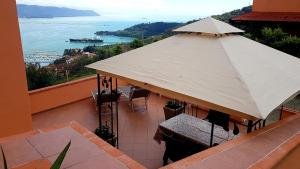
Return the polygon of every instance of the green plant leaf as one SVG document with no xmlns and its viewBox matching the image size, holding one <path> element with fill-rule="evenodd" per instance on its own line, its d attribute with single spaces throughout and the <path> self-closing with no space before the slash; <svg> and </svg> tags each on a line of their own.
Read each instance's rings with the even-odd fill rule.
<svg viewBox="0 0 300 169">
<path fill-rule="evenodd" d="M 71 144 L 71 139 L 68 144 L 65 146 L 64 150 L 60 153 L 58 157 L 55 161 L 51 167 L 51 169 L 59 169 L 64 159 L 69 148 Z"/>
<path fill-rule="evenodd" d="M 8 169 L 7 164 L 6 158 L 2 148 L 2 145 L 1 148 L 3 159 L 4 165 L 4 169 Z"/>
</svg>

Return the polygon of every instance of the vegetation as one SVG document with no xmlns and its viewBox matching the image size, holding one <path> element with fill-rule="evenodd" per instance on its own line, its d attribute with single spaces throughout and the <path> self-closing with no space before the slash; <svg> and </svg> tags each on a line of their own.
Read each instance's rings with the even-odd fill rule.
<svg viewBox="0 0 300 169">
<path fill-rule="evenodd" d="M 176 110 L 183 107 L 179 102 L 174 100 L 169 100 L 171 101 L 167 101 L 166 105 L 164 106 L 169 108 L 175 110 Z"/>
<path fill-rule="evenodd" d="M 55 80 L 55 74 L 50 70 L 46 68 L 48 67 L 42 67 L 38 64 L 28 64 L 26 67 L 26 71 L 28 86 L 29 90 L 45 87 L 54 84 Z"/>
<path fill-rule="evenodd" d="M 43 67 L 38 64 L 27 64 L 26 69 L 28 88 L 30 90 L 32 90 L 57 84 L 80 78 L 81 77 L 91 75 L 96 73 L 95 70 L 90 69 L 85 67 L 87 65 L 95 62 L 101 60 L 120 54 L 127 51 L 141 47 L 144 45 L 144 42 L 138 39 L 136 39 L 130 43 L 112 45 L 97 47 L 99 46 L 89 46 L 82 49 L 66 49 L 62 58 L 55 60 L 52 64 Z M 147 39 L 148 43 L 153 43 L 152 39 L 148 41 Z M 88 51 L 88 54 L 84 53 Z"/>
<path fill-rule="evenodd" d="M 52 165 L 50 169 L 60 169 L 60 168 L 65 157 L 71 145 L 71 139 L 68 144 L 67 144 L 63 150 L 59 155 Z"/>
<path fill-rule="evenodd" d="M 260 32 L 260 34 L 254 33 L 250 33 L 245 34 L 245 36 L 259 42 L 289 54 L 294 56 L 300 58 L 300 37 L 290 35 L 287 33 L 283 32 L 281 28 L 272 28 L 264 27 Z"/>
<path fill-rule="evenodd" d="M 4 169 L 8 169 L 6 158 L 4 153 L 3 150 L 2 146 L 0 146 L 3 160 L 3 163 Z"/>
<path fill-rule="evenodd" d="M 108 35 L 123 36 L 128 37 L 132 37 L 142 39 L 148 38 L 152 36 L 161 35 L 161 34 L 170 33 L 173 28 L 179 27 L 183 24 L 181 23 L 175 23 L 177 22 L 172 23 L 160 22 L 157 22 L 153 23 L 144 23 L 136 25 L 133 26 L 123 30 L 113 32 L 107 31 L 99 31 L 94 34 L 99 35 L 104 35 L 102 34 Z"/>
<path fill-rule="evenodd" d="M 133 49 L 142 47 L 144 44 L 141 40 L 136 39 L 131 42 L 133 43 L 130 43 L 130 47 L 133 48 Z"/>
<path fill-rule="evenodd" d="M 245 7 L 241 9 L 234 10 L 230 12 L 225 13 L 220 15 L 213 15 L 212 17 L 219 20 L 229 23 L 231 18 L 241 15 L 248 13 L 252 11 L 252 6 L 249 6 Z"/>
<path fill-rule="evenodd" d="M 116 144 L 116 139 L 117 139 L 115 135 L 111 129 L 106 125 L 101 126 L 103 127 L 99 127 L 95 129 L 95 133 L 96 135 L 104 140 L 113 146 L 117 145 Z"/>
<path fill-rule="evenodd" d="M 284 52 L 294 56 L 300 58 L 300 37 L 294 36 L 291 35 L 285 32 L 279 27 L 275 28 L 265 27 L 261 30 L 257 30 L 247 26 L 246 30 L 243 25 L 235 25 L 247 31 L 244 35 L 246 37 L 254 40 Z M 217 15 L 211 16 L 219 20 L 229 23 L 231 18 L 235 17 L 236 16 L 242 15 L 252 11 L 252 6 L 247 6 L 247 7 L 222 14 L 223 15 Z"/>
<path fill-rule="evenodd" d="M 65 147 L 61 153 L 59 155 L 52 165 L 50 169 L 60 169 L 61 166 L 63 161 L 64 160 L 67 153 L 71 145 L 71 141 L 69 141 L 69 142 Z M 4 169 L 8 169 L 7 161 L 4 153 L 3 150 L 2 146 L 0 146 L 2 154 L 3 162 Z"/>
</svg>

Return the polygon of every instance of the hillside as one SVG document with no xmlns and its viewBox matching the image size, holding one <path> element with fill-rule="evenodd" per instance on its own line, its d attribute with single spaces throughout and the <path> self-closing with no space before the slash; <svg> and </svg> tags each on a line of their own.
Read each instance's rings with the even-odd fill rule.
<svg viewBox="0 0 300 169">
<path fill-rule="evenodd" d="M 193 20 L 186 23 L 177 23 L 175 22 L 171 23 L 165 22 L 145 23 L 140 24 L 127 28 L 126 29 L 112 32 L 110 31 L 99 31 L 94 34 L 98 35 L 109 35 L 122 36 L 129 37 L 142 38 L 147 38 L 153 36 L 161 35 L 165 37 L 172 35 L 171 30 L 172 30 L 183 25 L 188 24 L 199 20 Z M 241 9 L 234 10 L 220 15 L 213 15 L 212 17 L 226 22 L 229 23 L 229 20 L 233 17 L 244 14 L 252 11 L 252 6 L 248 6 Z"/>
<path fill-rule="evenodd" d="M 224 13 L 220 15 L 215 15 L 211 16 L 214 17 L 216 19 L 229 23 L 230 19 L 236 16 L 242 15 L 248 13 L 252 11 L 252 6 L 248 6 L 246 7 L 241 8 L 243 9 L 239 9 Z"/>
<path fill-rule="evenodd" d="M 174 23 L 160 22 L 156 22 L 154 23 L 144 23 L 132 26 L 133 27 L 126 28 L 126 29 L 113 32 L 107 31 L 99 31 L 94 34 L 99 35 L 103 35 L 103 34 L 107 35 L 124 36 L 129 37 L 142 38 L 142 37 L 146 38 L 151 36 L 163 34 L 167 33 L 171 30 L 182 25 L 182 23 Z"/>
<path fill-rule="evenodd" d="M 21 4 L 17 4 L 18 16 L 20 18 L 44 18 L 63 17 L 68 17 L 87 16 L 98 16 L 100 15 L 91 10 L 79 10 L 68 8 L 59 7 L 47 6 L 27 5 Z"/>
</svg>

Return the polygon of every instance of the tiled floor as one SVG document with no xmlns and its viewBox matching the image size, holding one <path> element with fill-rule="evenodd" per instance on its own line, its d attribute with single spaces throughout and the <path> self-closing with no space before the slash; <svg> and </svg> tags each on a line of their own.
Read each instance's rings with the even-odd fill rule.
<svg viewBox="0 0 300 169">
<path fill-rule="evenodd" d="M 122 97 L 119 106 L 119 149 L 123 152 L 149 169 L 155 169 L 162 166 L 162 159 L 165 147 L 163 143 L 160 146 L 156 141 L 152 140 L 158 126 L 164 119 L 163 107 L 167 99 L 151 93 L 148 103 L 148 109 L 146 112 L 144 105 L 144 100 L 138 100 L 134 102 L 134 112 L 128 105 L 128 101 Z M 33 127 L 36 129 L 50 127 L 56 124 L 67 123 L 75 120 L 91 131 L 94 131 L 97 126 L 98 128 L 98 114 L 92 101 L 92 99 L 87 99 L 80 101 L 54 109 L 39 113 L 33 116 Z M 198 117 L 205 117 L 205 111 L 197 112 Z M 109 116 L 105 115 L 102 116 L 105 122 Z M 116 125 L 116 120 L 113 124 Z M 242 131 L 243 134 L 246 131 Z"/>
<path fill-rule="evenodd" d="M 129 108 L 128 103 L 125 98 L 121 98 L 119 106 L 119 149 L 134 159 L 150 169 L 158 168 L 162 166 L 162 159 L 165 148 L 163 144 L 159 145 L 153 138 L 159 123 L 164 120 L 163 107 L 167 99 L 151 94 L 148 104 L 148 111 L 145 111 L 143 100 L 138 100 L 134 102 L 135 106 L 134 112 Z M 92 131 L 98 126 L 98 116 L 94 105 L 90 99 L 86 99 L 75 103 L 40 113 L 33 116 L 33 126 L 35 129 L 49 127 L 56 124 L 69 122 L 75 120 L 88 129 Z"/>
<path fill-rule="evenodd" d="M 145 169 L 145 167 L 133 160 L 122 152 L 116 149 L 76 122 L 74 121 L 67 124 L 57 125 L 49 128 L 34 130 L 30 132 L 3 138 L 0 139 L 0 145 L 5 155 L 8 167 L 12 169 L 18 169 L 49 168 L 57 158 L 59 154 L 70 141 L 70 146 L 60 168 L 65 169 L 105 169 L 109 168 L 118 169 Z M 0 159 L 0 164 L 3 164 L 3 159 L 1 154 Z M 0 169 L 4 169 L 4 165 L 0 165 Z"/>
<path fill-rule="evenodd" d="M 119 149 L 132 158 L 150 169 L 155 169 L 162 166 L 162 160 L 165 147 L 163 141 L 161 145 L 156 142 L 153 138 L 158 126 L 164 119 L 163 107 L 167 100 L 166 98 L 153 94 L 151 94 L 148 103 L 148 111 L 145 110 L 144 101 L 143 99 L 134 101 L 134 111 L 129 107 L 126 98 L 121 97 L 119 107 Z M 94 131 L 97 126 L 98 128 L 98 114 L 92 99 L 86 99 L 81 101 L 80 101 L 44 112 L 39 113 L 33 116 L 33 127 L 36 129 L 50 127 L 56 124 L 66 123 L 75 120 L 91 131 Z M 206 116 L 206 111 L 189 111 L 189 114 L 192 114 L 202 118 Z M 109 115 L 102 115 L 104 124 Z M 116 129 L 116 120 L 114 123 Z"/>
</svg>

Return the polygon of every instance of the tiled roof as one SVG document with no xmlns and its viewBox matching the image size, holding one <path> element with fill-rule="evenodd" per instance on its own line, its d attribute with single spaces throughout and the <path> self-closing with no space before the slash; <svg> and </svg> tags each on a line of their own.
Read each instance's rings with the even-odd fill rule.
<svg viewBox="0 0 300 169">
<path fill-rule="evenodd" d="M 233 21 L 265 21 L 282 22 L 300 22 L 300 11 L 299 13 L 287 12 L 252 12 L 232 18 Z"/>
</svg>

